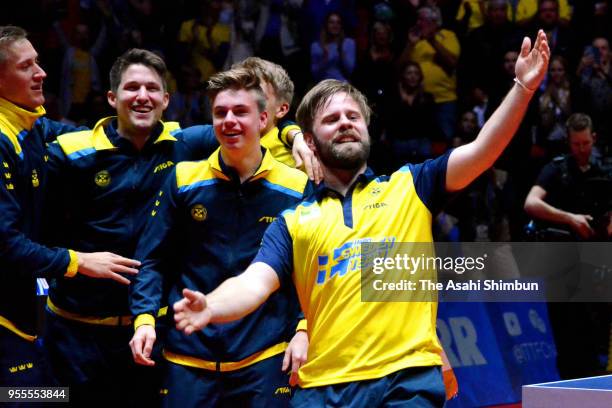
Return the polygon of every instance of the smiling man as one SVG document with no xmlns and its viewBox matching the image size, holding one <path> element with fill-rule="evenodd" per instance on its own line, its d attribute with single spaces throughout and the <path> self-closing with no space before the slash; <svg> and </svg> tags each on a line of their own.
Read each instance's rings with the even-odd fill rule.
<svg viewBox="0 0 612 408">
<path fill-rule="evenodd" d="M 36 345 L 36 278 L 43 277 L 48 278 L 59 277 L 69 279 L 77 274 L 94 278 L 106 278 L 115 279 L 121 277 L 115 272 L 136 273 L 137 262 L 109 253 L 81 253 L 63 248 L 49 248 L 40 244 L 41 235 L 42 211 L 45 206 L 46 185 L 45 144 L 55 139 L 57 135 L 76 129 L 45 118 L 43 87 L 46 74 L 38 62 L 38 54 L 27 38 L 25 30 L 14 26 L 1 26 L 0 31 L 0 317 L 0 382 L 3 386 L 17 386 L 50 384 L 50 379 L 45 376 L 44 364 Z"/>
<path fill-rule="evenodd" d="M 248 265 L 256 254 L 266 228 L 280 212 L 300 202 L 308 185 L 306 175 L 275 160 L 269 151 L 261 147 L 260 135 L 267 122 L 266 99 L 256 72 L 241 67 L 214 75 L 207 84 L 212 104 L 213 127 L 220 147 L 207 161 L 181 163 L 176 166 L 160 194 L 139 244 L 136 257 L 143 261 L 144 268 L 134 283 L 131 307 L 137 329 L 132 344 L 135 361 L 151 366 L 150 352 L 156 338 L 154 314 L 163 303 L 162 287 L 170 286 L 169 303 L 179 299 L 184 288 L 209 291 Z M 228 325 L 213 325 L 195 336 L 189 337 L 176 330 L 169 331 L 163 354 L 168 363 L 164 382 L 163 405 L 170 407 L 232 406 L 241 407 L 282 407 L 287 405 L 291 393 L 288 383 L 289 377 L 281 370 L 283 355 L 298 325 L 299 307 L 293 287 L 288 287 L 272 296 L 245 319 Z"/>
<path fill-rule="evenodd" d="M 229 280 L 207 295 L 184 288 L 184 298 L 174 305 L 176 328 L 188 335 L 207 327 L 244 318 L 279 290 L 295 287 L 308 324 L 310 343 L 307 363 L 299 370 L 300 386 L 290 404 L 295 407 L 313 407 L 442 406 L 446 397 L 440 371 L 441 351 L 435 328 L 437 306 L 435 302 L 364 302 L 361 298 L 360 250 L 362 242 L 432 242 L 431 222 L 433 217 L 445 202 L 448 194 L 467 186 L 496 160 L 517 129 L 533 94 L 545 74 L 550 54 L 545 35 L 541 30 L 532 49 L 529 38 L 524 39 L 516 69 L 516 84 L 473 142 L 457 148 L 436 159 L 419 164 L 407 164 L 389 176 L 376 176 L 367 166 L 370 141 L 367 126 L 371 112 L 364 96 L 350 84 L 329 80 L 321 82 L 306 94 L 297 111 L 297 120 L 323 168 L 325 180 L 307 200 L 278 217 L 267 230 L 258 254 L 245 272 Z"/>
<path fill-rule="evenodd" d="M 61 135 L 48 149 L 49 187 L 54 203 L 51 210 L 55 225 L 52 229 L 54 243 L 67 244 L 79 250 L 105 250 L 132 257 L 148 214 L 154 210 L 155 197 L 176 162 L 206 157 L 217 147 L 214 139 L 180 130 L 177 125 L 160 121 L 169 99 L 163 78 L 166 71 L 165 63 L 156 55 L 146 50 L 132 49 L 117 59 L 110 72 L 111 89 L 108 93 L 108 102 L 117 112 L 117 116 L 101 119 L 92 130 Z M 118 275 L 117 281 L 100 281 L 81 275 L 70 279 L 58 278 L 50 284 L 45 344 L 54 373 L 61 384 L 71 387 L 71 401 L 77 406 L 88 406 L 92 400 L 103 406 L 130 405 L 149 401 L 158 394 L 152 370 L 134 365 L 128 343 L 133 332 L 128 305 L 128 278 Z"/>
</svg>

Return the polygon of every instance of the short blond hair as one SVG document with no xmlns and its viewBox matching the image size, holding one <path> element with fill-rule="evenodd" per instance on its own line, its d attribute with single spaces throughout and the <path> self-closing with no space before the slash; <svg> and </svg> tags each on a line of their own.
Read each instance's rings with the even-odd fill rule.
<svg viewBox="0 0 612 408">
<path fill-rule="evenodd" d="M 369 125 L 371 113 L 371 109 L 368 104 L 367 99 L 357 88 L 347 82 L 344 82 L 333 79 L 328 79 L 320 82 L 316 85 L 305 95 L 297 109 L 296 116 L 297 123 L 303 131 L 313 133 L 313 128 L 314 118 L 319 111 L 325 108 L 332 96 L 339 93 L 344 93 L 355 101 L 358 105 L 365 122 Z"/>
<path fill-rule="evenodd" d="M 243 89 L 254 93 L 259 112 L 265 111 L 266 105 L 266 98 L 261 86 L 260 79 L 254 70 L 243 68 L 232 68 L 232 69 L 215 74 L 207 81 L 207 94 L 212 102 L 219 93 L 227 89 L 238 90 Z"/>
<path fill-rule="evenodd" d="M 294 85 L 287 72 L 282 66 L 267 60 L 257 57 L 249 57 L 244 60 L 233 65 L 232 68 L 244 68 L 253 70 L 258 75 L 260 79 L 270 84 L 272 87 L 278 99 L 290 105 L 293 99 L 294 93 Z"/>
<path fill-rule="evenodd" d="M 14 43 L 18 41 L 27 39 L 27 32 L 23 29 L 16 26 L 9 25 L 7 26 L 0 26 L 0 65 L 6 61 L 8 57 L 6 49 Z"/>
</svg>

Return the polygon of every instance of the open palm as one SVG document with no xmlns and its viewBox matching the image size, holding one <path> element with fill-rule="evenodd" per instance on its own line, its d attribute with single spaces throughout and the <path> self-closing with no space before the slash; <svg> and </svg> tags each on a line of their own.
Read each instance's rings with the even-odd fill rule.
<svg viewBox="0 0 612 408">
<path fill-rule="evenodd" d="M 547 72 L 548 63 L 550 58 L 550 50 L 548 44 L 546 35 L 543 30 L 539 30 L 533 48 L 531 48 L 531 42 L 529 38 L 525 37 L 522 44 L 520 54 L 516 63 L 515 70 L 515 75 L 520 82 L 529 89 L 534 90 L 537 88 Z"/>
</svg>

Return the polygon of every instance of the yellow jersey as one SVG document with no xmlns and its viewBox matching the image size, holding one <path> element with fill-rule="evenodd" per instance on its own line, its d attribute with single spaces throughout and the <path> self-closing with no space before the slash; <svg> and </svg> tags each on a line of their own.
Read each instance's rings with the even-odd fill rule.
<svg viewBox="0 0 612 408">
<path fill-rule="evenodd" d="M 299 385 L 304 388 L 379 378 L 408 367 L 441 365 L 441 348 L 435 329 L 437 306 L 436 302 L 363 302 L 361 296 L 360 248 L 362 242 L 432 242 L 431 224 L 433 215 L 446 198 L 445 182 L 448 153 L 435 160 L 416 165 L 406 165 L 390 176 L 376 176 L 370 169 L 361 175 L 344 197 L 321 184 L 312 196 L 292 209 L 286 211 L 267 229 L 259 252 L 253 262 L 263 262 L 274 269 L 283 285 L 294 283 L 308 325 L 307 329 L 310 341 L 308 360 L 299 372 Z"/>
</svg>

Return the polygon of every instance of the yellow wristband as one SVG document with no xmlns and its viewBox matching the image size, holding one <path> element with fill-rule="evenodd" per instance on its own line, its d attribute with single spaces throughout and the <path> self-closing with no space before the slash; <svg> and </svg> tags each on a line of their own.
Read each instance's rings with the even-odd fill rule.
<svg viewBox="0 0 612 408">
<path fill-rule="evenodd" d="M 138 316 L 137 317 L 134 322 L 134 329 L 136 329 L 141 326 L 146 325 L 156 326 L 155 325 L 155 318 L 153 315 L 147 314 L 142 314 Z"/>
<path fill-rule="evenodd" d="M 301 319 L 303 320 L 300 320 L 297 326 L 296 331 L 307 331 L 307 320 L 305 319 Z"/>
<path fill-rule="evenodd" d="M 294 139 L 297 134 L 302 133 L 301 128 L 297 125 L 290 125 L 283 127 L 281 131 L 279 133 L 279 137 L 282 142 L 286 145 L 292 147 L 293 143 L 293 140 L 290 144 L 289 142 L 288 137 L 289 132 L 295 130 L 297 131 L 295 135 L 294 134 Z"/>
<path fill-rule="evenodd" d="M 77 253 L 73 250 L 69 249 L 68 252 L 69 252 L 70 260 L 65 274 L 63 275 L 66 277 L 73 277 L 77 274 L 78 270 L 78 257 Z"/>
</svg>

